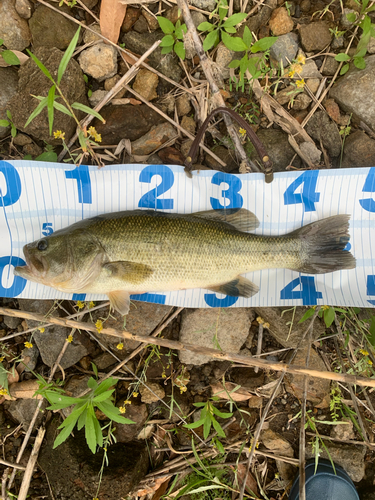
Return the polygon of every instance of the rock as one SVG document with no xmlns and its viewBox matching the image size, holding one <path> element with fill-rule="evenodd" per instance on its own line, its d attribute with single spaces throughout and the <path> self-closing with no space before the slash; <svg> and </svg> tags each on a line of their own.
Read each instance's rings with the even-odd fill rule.
<svg viewBox="0 0 375 500">
<path fill-rule="evenodd" d="M 15 9 L 21 18 L 26 19 L 30 19 L 32 12 L 32 4 L 28 1 L 30 0 L 16 0 L 15 7 Z"/>
<path fill-rule="evenodd" d="M 141 15 L 136 22 L 133 27 L 133 30 L 139 33 L 148 33 L 149 29 L 148 28 L 148 24 L 144 16 L 142 15 Z"/>
<path fill-rule="evenodd" d="M 42 154 L 43 150 L 41 147 L 34 143 L 28 143 L 23 146 L 23 153 L 26 155 L 31 155 L 33 159 L 34 159 L 41 154 Z"/>
<path fill-rule="evenodd" d="M 321 156 L 321 152 L 313 143 L 309 142 L 305 141 L 307 142 L 302 142 L 299 147 L 300 147 L 301 151 L 313 164 L 317 166 L 320 162 Z"/>
<path fill-rule="evenodd" d="M 195 134 L 196 124 L 195 119 L 191 117 L 185 116 L 184 115 L 181 121 L 181 125 L 182 127 L 193 135 Z"/>
<path fill-rule="evenodd" d="M 108 352 L 103 352 L 98 356 L 94 358 L 93 363 L 95 364 L 99 371 L 101 371 L 105 370 L 111 366 L 116 362 L 115 358 Z"/>
<path fill-rule="evenodd" d="M 324 106 L 327 112 L 330 117 L 335 123 L 340 124 L 341 122 L 341 116 L 339 107 L 336 102 L 332 99 L 328 99 L 324 101 Z"/>
<path fill-rule="evenodd" d="M 136 423 L 134 424 L 126 424 L 116 423 L 114 434 L 116 438 L 118 443 L 126 443 L 135 440 L 143 428 L 145 424 L 148 417 L 148 412 L 146 404 L 131 404 L 126 406 L 126 411 L 125 416 Z"/>
<path fill-rule="evenodd" d="M 255 391 L 255 389 L 264 385 L 264 373 L 260 371 L 256 374 L 253 369 L 249 367 L 238 367 L 236 368 L 232 368 L 230 372 L 231 376 L 231 381 L 236 384 L 241 386 L 241 388 L 246 389 L 250 391 Z M 240 352 L 241 355 L 251 356 L 251 352 L 246 349 L 242 349 Z"/>
<path fill-rule="evenodd" d="M 33 338 L 38 348 L 44 364 L 50 367 L 52 367 L 60 353 L 63 346 L 71 330 L 67 328 L 55 325 L 45 327 L 44 333 L 36 329 L 33 334 Z M 89 341 L 83 332 L 76 331 L 73 336 L 73 340 L 68 346 L 59 364 L 65 369 L 75 364 L 83 357 L 88 354 L 91 346 Z M 43 301 L 39 300 L 19 299 L 19 306 L 21 310 L 32 312 L 36 312 L 43 315 L 47 315 L 54 307 L 54 301 L 50 300 Z M 28 328 L 39 327 L 40 322 L 27 320 Z"/>
<path fill-rule="evenodd" d="M 354 167 L 373 167 L 375 164 L 375 140 L 371 139 L 365 132 L 358 130 L 348 136 L 345 141 L 344 146 L 344 153 L 342 166 L 347 168 Z"/>
<path fill-rule="evenodd" d="M 22 318 L 7 316 L 5 316 L 3 321 L 4 323 L 9 329 L 14 330 L 23 322 Z"/>
<path fill-rule="evenodd" d="M 312 101 L 312 99 L 305 93 L 304 92 L 297 94 L 297 95 L 294 100 L 293 107 L 293 108 L 296 111 L 306 110 Z"/>
<path fill-rule="evenodd" d="M 132 154 L 137 155 L 146 155 L 150 154 L 157 149 L 163 144 L 176 137 L 177 133 L 176 129 L 168 122 L 152 127 L 150 131 L 146 134 L 132 143 Z"/>
<path fill-rule="evenodd" d="M 34 346 L 30 348 L 24 348 L 22 351 L 21 356 L 23 360 L 24 365 L 26 365 L 25 370 L 25 372 L 31 372 L 35 369 L 39 356 L 39 351 L 36 345 L 32 345 Z"/>
<path fill-rule="evenodd" d="M 148 64 L 152 67 L 173 80 L 179 82 L 181 77 L 182 71 L 178 63 L 177 57 L 172 53 L 162 55 L 160 46 L 151 54 L 150 53 Z M 159 32 L 147 33 L 137 33 L 132 31 L 123 35 L 123 40 L 127 48 L 133 52 L 141 55 L 152 46 L 154 42 L 163 38 L 164 34 Z"/>
<path fill-rule="evenodd" d="M 189 139 L 185 141 L 181 144 L 181 145 L 180 149 L 181 153 L 184 157 L 185 158 L 187 157 L 191 147 L 193 143 L 193 141 Z"/>
<path fill-rule="evenodd" d="M 159 24 L 158 21 L 155 17 L 145 10 L 143 10 L 142 15 L 146 20 L 148 25 L 149 30 L 154 31 L 159 28 Z"/>
<path fill-rule="evenodd" d="M 216 5 L 216 0 L 192 0 L 190 1 L 191 5 L 192 5 L 202 10 L 211 12 L 215 9 Z"/>
<path fill-rule="evenodd" d="M 177 113 L 179 117 L 189 114 L 191 110 L 191 106 L 190 99 L 188 95 L 189 94 L 184 93 L 176 99 L 176 103 Z"/>
<path fill-rule="evenodd" d="M 129 313 L 126 317 L 126 326 L 127 330 L 133 333 L 141 335 L 150 335 L 169 311 L 171 311 L 171 307 L 158 304 L 142 302 L 136 302 L 136 306 L 132 302 Z M 105 322 L 105 327 L 123 330 L 124 318 L 118 312 L 112 312 Z M 115 354 L 126 356 L 126 352 L 131 351 L 140 345 L 140 342 L 122 339 L 123 349 Z M 119 342 L 119 339 L 114 337 L 103 334 L 98 334 L 101 342 L 110 347 L 116 350 L 116 346 Z M 107 318 L 107 314 L 100 310 L 91 312 L 94 323 L 99 319 L 103 317 Z"/>
<path fill-rule="evenodd" d="M 333 426 L 330 435 L 333 438 L 339 439 L 344 441 L 351 440 L 355 439 L 355 435 L 353 423 L 350 417 L 341 417 L 337 425 Z M 342 424 L 339 422 L 344 422 Z"/>
<path fill-rule="evenodd" d="M 336 50 L 344 47 L 344 37 L 342 36 L 338 36 L 340 37 L 334 37 L 334 38 L 331 44 L 331 48 L 334 50 Z M 369 53 L 369 50 L 368 51 Z"/>
<path fill-rule="evenodd" d="M 275 9 L 272 14 L 269 22 L 269 26 L 274 36 L 278 36 L 283 35 L 288 33 L 293 30 L 294 24 L 293 19 L 289 15 L 285 7 L 280 7 Z"/>
<path fill-rule="evenodd" d="M 124 20 L 122 24 L 121 30 L 126 33 L 131 30 L 131 29 L 141 14 L 141 9 L 130 6 L 128 6 Z"/>
<path fill-rule="evenodd" d="M 313 94 L 315 94 L 317 91 L 319 87 L 320 83 L 320 79 L 316 78 L 310 78 L 306 80 L 306 85 Z"/>
<path fill-rule="evenodd" d="M 207 17 L 203 14 L 200 12 L 192 10 L 191 12 L 191 16 L 193 20 L 193 22 L 196 28 L 202 23 L 207 21 Z"/>
<path fill-rule="evenodd" d="M 205 152 L 205 161 L 208 167 L 212 169 L 227 172 L 233 172 L 234 170 L 238 170 L 238 164 L 237 166 L 235 155 L 233 151 L 228 149 L 223 146 L 219 145 L 212 148 L 212 150 L 215 154 L 217 156 L 226 163 L 226 166 L 223 166 L 216 161 L 212 156 Z"/>
<path fill-rule="evenodd" d="M 94 108 L 104 99 L 108 92 L 105 90 L 100 89 L 95 91 L 94 91 L 89 98 L 89 101 L 92 108 Z"/>
<path fill-rule="evenodd" d="M 330 387 L 330 380 L 314 378 L 315 377 L 308 377 L 307 394 L 307 400 L 315 404 L 318 404 L 327 399 L 329 400 Z M 304 380 L 304 376 L 297 375 L 289 376 L 288 374 L 287 379 L 291 389 L 286 385 L 287 390 L 296 397 L 301 400 L 303 396 Z M 325 364 L 313 348 L 311 348 L 310 351 L 309 368 L 314 370 L 323 371 L 325 370 Z M 291 365 L 303 366 L 304 368 L 306 364 L 307 346 L 298 351 L 298 352 Z"/>
<path fill-rule="evenodd" d="M 101 38 L 91 31 L 87 30 L 85 30 L 83 36 L 83 42 L 86 44 L 95 42 L 102 41 L 102 38 Z M 91 23 L 90 28 L 97 33 L 101 34 L 101 30 L 99 25 L 97 24 L 92 24 Z"/>
<path fill-rule="evenodd" d="M 225 46 L 221 41 L 217 47 L 215 63 L 215 72 L 218 73 L 219 78 L 224 81 L 229 78 L 230 74 L 230 70 L 228 67 L 229 63 L 234 59 L 241 59 L 242 53 L 241 54 L 237 52 L 232 51 Z"/>
<path fill-rule="evenodd" d="M 101 468 L 103 460 L 103 449 L 94 454 L 90 451 L 86 443 L 84 430 L 78 431 L 74 429 L 74 438 L 72 435 L 63 443 L 53 450 L 53 443 L 58 433 L 57 428 L 60 422 L 55 417 L 52 422 L 48 425 L 43 445 L 38 458 L 38 462 L 47 476 L 52 489 L 56 498 L 63 498 L 71 500 L 91 500 L 96 497 L 100 480 L 100 498 L 120 498 L 124 496 L 124 492 L 129 492 L 138 485 L 147 472 L 149 465 L 148 453 L 146 443 L 137 443 L 125 444 L 119 443 L 109 446 L 107 451 L 109 462 L 104 468 L 101 480 L 98 472 Z"/>
<path fill-rule="evenodd" d="M 164 17 L 165 17 L 175 25 L 178 20 L 180 20 L 182 23 L 183 21 L 182 13 L 178 6 L 176 5 L 171 8 L 165 11 Z"/>
<path fill-rule="evenodd" d="M 97 44 L 82 51 L 78 58 L 78 62 L 83 72 L 91 76 L 97 80 L 102 81 L 115 75 L 117 71 L 117 53 L 116 48 L 103 42 Z"/>
<path fill-rule="evenodd" d="M 321 73 L 320 73 L 316 64 L 313 60 L 308 60 L 304 66 L 303 64 L 302 70 L 300 74 L 301 78 L 308 78 L 321 79 L 322 77 Z"/>
<path fill-rule="evenodd" d="M 41 72 L 32 59 L 31 59 L 20 67 L 19 72 L 19 91 L 12 99 L 9 104 L 9 108 L 11 112 L 14 123 L 18 130 L 25 132 L 35 137 L 39 140 L 43 140 L 50 144 L 57 143 L 62 143 L 51 138 L 49 132 L 49 128 L 46 108 L 25 128 L 24 126 L 28 118 L 40 102 L 31 95 L 36 95 L 47 96 L 51 85 L 50 80 Z M 71 59 L 66 69 L 60 85 L 62 91 L 69 103 L 78 102 L 87 105 L 85 82 L 79 66 L 75 60 Z M 57 70 L 64 53 L 56 48 L 41 47 L 35 50 L 35 54 L 48 69 L 54 78 L 57 78 Z M 53 129 L 65 131 L 65 140 L 68 141 L 75 131 L 76 127 L 76 123 L 74 119 L 61 112 L 55 112 Z M 78 110 L 77 115 L 80 120 L 82 115 Z"/>
<path fill-rule="evenodd" d="M 342 146 L 341 139 L 337 125 L 332 121 L 324 111 L 317 111 L 308 122 L 305 128 L 307 132 L 311 137 L 319 142 L 321 139 L 323 145 L 327 150 L 330 157 L 336 157 L 340 155 Z"/>
<path fill-rule="evenodd" d="M 353 117 L 364 122 L 375 131 L 375 101 L 373 98 L 375 75 L 375 55 L 365 57 L 366 64 L 366 68 L 362 70 L 353 67 L 343 76 L 337 82 L 330 91 L 330 97 L 334 98 L 337 103 L 348 113 L 353 113 Z"/>
<path fill-rule="evenodd" d="M 325 64 L 321 72 L 323 76 L 333 76 L 336 72 L 339 66 L 339 62 L 334 59 L 336 58 L 332 57 L 327 57 Z"/>
<path fill-rule="evenodd" d="M 331 459 L 334 463 L 342 466 L 354 483 L 355 482 L 360 482 L 363 478 L 365 474 L 365 465 L 364 458 L 366 454 L 366 446 L 334 443 L 327 440 L 325 440 L 325 444 L 328 450 L 330 458 L 324 448 L 320 451 L 320 457 L 328 460 Z M 311 445 L 306 445 L 306 459 L 314 458 L 315 454 Z"/>
<path fill-rule="evenodd" d="M 0 35 L 7 49 L 22 51 L 30 45 L 31 41 L 31 34 L 28 22 L 20 17 L 15 8 L 15 0 L 2 0 L 0 3 Z"/>
<path fill-rule="evenodd" d="M 22 424 L 24 431 L 27 431 L 30 423 L 37 408 L 39 401 L 38 399 L 18 399 L 15 401 L 11 401 L 9 405 L 8 410 L 12 417 L 15 421 Z M 41 424 L 44 417 L 44 410 L 49 404 L 45 399 L 42 404 L 42 407 L 38 414 L 35 425 L 38 427 Z"/>
<path fill-rule="evenodd" d="M 97 5 L 98 1 L 99 0 L 82 0 L 83 4 L 85 4 L 87 8 L 91 9 L 90 10 Z"/>
<path fill-rule="evenodd" d="M 292 458 L 294 456 L 294 452 L 292 447 L 290 443 L 284 438 L 280 435 L 270 429 L 266 429 L 261 432 L 260 438 L 266 448 L 271 451 L 276 455 L 279 455 Z M 281 477 L 285 481 L 291 481 L 294 479 L 296 472 L 296 467 L 292 466 L 292 465 L 276 459 L 276 464 Z"/>
<path fill-rule="evenodd" d="M 302 11 L 303 12 L 309 12 L 310 8 L 311 8 L 311 4 L 310 0 L 302 0 L 301 5 L 300 3 L 300 7 Z"/>
<path fill-rule="evenodd" d="M 256 34 L 261 26 L 267 25 L 273 11 L 277 6 L 277 0 L 265 0 L 264 4 L 259 13 L 255 15 L 250 17 L 244 24 L 242 24 L 238 32 L 238 36 L 243 37 L 244 27 L 247 26 L 250 30 Z"/>
<path fill-rule="evenodd" d="M 139 390 L 141 397 L 142 402 L 147 403 L 151 403 L 156 402 L 165 397 L 165 391 L 158 383 L 147 381 L 146 386 L 142 384 L 140 385 Z"/>
<path fill-rule="evenodd" d="M 308 52 L 319 51 L 325 48 L 331 41 L 332 37 L 327 24 L 323 21 L 319 21 L 300 26 L 299 30 L 301 41 L 302 46 L 304 50 Z"/>
<path fill-rule="evenodd" d="M 292 311 L 286 311 L 284 307 L 263 307 L 261 308 L 256 308 L 256 314 L 261 317 L 270 324 L 269 333 L 284 347 L 296 348 L 309 324 L 309 320 L 299 325 L 300 320 L 306 312 L 306 307 L 297 307 L 295 313 L 292 327 L 289 325 L 292 320 Z M 313 336 L 313 340 L 318 339 L 321 335 L 325 334 L 325 326 L 318 317 L 314 323 Z M 307 341 L 306 339 L 300 346 L 307 346 Z M 281 315 L 284 310 L 285 312 L 282 317 Z M 289 333 L 291 327 L 291 332 Z"/>
<path fill-rule="evenodd" d="M 175 107 L 175 101 L 176 103 L 175 97 L 170 94 L 168 94 L 163 97 L 162 101 L 159 101 L 159 103 L 161 110 L 165 113 L 170 115 L 174 113 Z"/>
<path fill-rule="evenodd" d="M 289 85 L 289 86 L 283 89 L 278 91 L 275 97 L 276 101 L 281 105 L 284 105 L 290 102 L 291 98 L 296 96 L 295 90 L 296 90 L 295 86 L 291 85 Z"/>
<path fill-rule="evenodd" d="M 215 348 L 214 335 L 223 352 L 238 353 L 247 338 L 253 317 L 252 309 L 244 308 L 237 309 L 206 309 L 184 310 L 182 314 L 180 333 L 180 341 L 183 343 L 189 343 L 198 346 Z M 182 364 L 201 365 L 213 360 L 215 358 L 187 351 L 179 351 L 179 357 Z"/>
<path fill-rule="evenodd" d="M 184 165 L 185 159 L 185 158 L 181 153 L 180 151 L 173 147 L 168 147 L 161 149 L 157 154 L 162 161 L 162 164 L 169 165 Z"/>
<path fill-rule="evenodd" d="M 275 172 L 284 171 L 289 164 L 295 154 L 294 150 L 289 143 L 287 134 L 280 130 L 271 128 L 265 129 L 258 130 L 257 135 L 262 142 L 269 156 L 273 163 L 273 168 Z M 260 160 L 255 150 L 252 156 L 253 160 Z M 294 166 L 298 166 L 296 162 Z"/>
<path fill-rule="evenodd" d="M 159 79 L 158 75 L 146 69 L 140 69 L 138 72 L 133 85 L 133 89 L 137 92 L 148 101 L 150 101 L 158 97 L 156 90 L 158 85 Z"/>
<path fill-rule="evenodd" d="M 344 8 L 340 19 L 340 23 L 342 27 L 346 29 L 351 29 L 349 28 L 353 27 L 354 23 L 348 20 L 347 15 L 350 14 L 355 14 L 357 21 L 358 15 L 358 14 L 355 10 L 348 8 Z"/>
<path fill-rule="evenodd" d="M 279 65 L 282 63 L 284 68 L 288 66 L 296 56 L 299 47 L 298 44 L 298 36 L 294 33 L 289 33 L 278 37 L 277 41 L 274 44 L 270 49 L 270 56 L 273 60 L 277 61 Z"/>
<path fill-rule="evenodd" d="M 29 21 L 29 24 L 32 36 L 34 49 L 40 47 L 57 48 L 61 50 L 65 50 L 71 41 L 77 30 L 77 25 L 68 19 L 44 5 L 39 5 Z M 63 12 L 71 14 L 71 9 L 65 5 L 58 8 Z"/>
<path fill-rule="evenodd" d="M 375 54 L 375 38 L 373 37 L 371 37 L 369 43 L 367 47 L 367 52 L 370 54 Z"/>
<path fill-rule="evenodd" d="M 102 137 L 103 144 L 117 144 L 122 139 L 126 138 L 135 141 L 144 135 L 150 130 L 152 126 L 165 122 L 164 118 L 145 104 L 135 106 L 129 105 L 108 106 L 101 111 L 101 115 L 107 121 L 104 125 L 100 120 L 95 119 L 93 124 Z"/>
<path fill-rule="evenodd" d="M 32 144 L 32 139 L 28 136 L 24 134 L 18 133 L 16 137 L 13 139 L 13 143 L 18 146 L 22 146 L 20 147 L 30 144 Z"/>
</svg>

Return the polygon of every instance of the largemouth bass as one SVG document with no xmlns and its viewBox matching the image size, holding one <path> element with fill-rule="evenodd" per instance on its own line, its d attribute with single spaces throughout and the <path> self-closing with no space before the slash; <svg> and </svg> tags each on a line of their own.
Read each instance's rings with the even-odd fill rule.
<svg viewBox="0 0 375 500">
<path fill-rule="evenodd" d="M 83 220 L 27 245 L 23 249 L 27 265 L 15 268 L 15 274 L 29 280 L 49 286 L 63 292 L 105 294 L 109 297 L 112 307 L 124 315 L 128 313 L 130 301 L 129 296 L 133 293 L 157 292 L 196 288 L 202 288 L 232 296 L 250 297 L 258 292 L 259 287 L 241 275 L 251 271 L 273 268 L 285 268 L 309 274 L 329 273 L 343 269 L 350 269 L 356 266 L 354 257 L 344 249 L 349 239 L 348 228 L 349 215 L 337 215 L 314 222 L 283 236 L 261 236 L 247 233 L 258 228 L 259 222 L 254 214 L 244 209 L 224 209 L 185 215 L 139 210 L 107 214 Z"/>
</svg>

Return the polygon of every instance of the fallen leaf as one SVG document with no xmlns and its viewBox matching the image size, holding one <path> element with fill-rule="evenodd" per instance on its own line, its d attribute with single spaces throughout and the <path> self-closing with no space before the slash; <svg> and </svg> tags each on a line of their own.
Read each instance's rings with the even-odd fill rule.
<svg viewBox="0 0 375 500">
<path fill-rule="evenodd" d="M 119 0 L 102 0 L 101 4 L 100 17 L 100 27 L 102 35 L 106 37 L 114 43 L 118 42 L 121 26 L 123 22 L 126 12 L 127 6 L 119 2 Z"/>
<path fill-rule="evenodd" d="M 242 401 L 246 401 L 252 397 L 252 394 L 247 390 L 237 386 L 236 384 L 230 382 L 226 382 L 225 387 L 220 383 L 211 384 L 212 394 L 213 396 L 217 396 L 221 399 L 231 400 L 239 402 Z"/>
<path fill-rule="evenodd" d="M 121 98 L 117 99 L 114 99 L 111 101 L 112 105 L 122 105 L 127 104 L 138 105 L 142 104 L 142 102 L 133 98 Z"/>
<path fill-rule="evenodd" d="M 341 116 L 340 114 L 340 110 L 338 104 L 332 99 L 327 99 L 324 105 L 328 114 L 331 118 L 331 119 L 337 123 L 340 123 Z"/>
<path fill-rule="evenodd" d="M 30 399 L 34 398 L 35 393 L 39 388 L 39 384 L 37 380 L 25 380 L 25 381 L 14 383 L 9 386 L 9 392 L 11 397 L 21 399 Z M 39 394 L 35 399 L 42 399 L 43 397 Z"/>
<path fill-rule="evenodd" d="M 20 65 L 23 65 L 29 58 L 30 57 L 21 52 L 16 50 L 12 50 L 11 52 L 13 52 L 18 58 L 20 62 Z M 12 66 L 6 62 L 0 54 L 0 67 L 7 67 Z"/>
<path fill-rule="evenodd" d="M 257 483 L 255 479 L 249 471 L 247 475 L 246 482 L 245 490 L 250 494 L 255 494 L 255 496 L 259 496 Z M 242 487 L 244 479 L 245 479 L 246 475 L 247 468 L 246 464 L 238 464 L 237 471 L 237 477 L 236 475 L 237 480 L 235 486 L 239 489 Z"/>
<path fill-rule="evenodd" d="M 19 372 L 17 371 L 15 366 L 13 366 L 9 371 L 7 377 L 8 385 L 10 385 L 18 382 L 19 380 Z"/>
<path fill-rule="evenodd" d="M 166 482 L 168 483 L 170 478 L 170 476 L 164 477 L 157 478 L 154 480 L 150 480 L 150 484 L 145 486 L 144 488 L 138 490 L 134 495 L 135 496 L 141 497 L 154 493 L 156 493 L 161 486 Z"/>
</svg>

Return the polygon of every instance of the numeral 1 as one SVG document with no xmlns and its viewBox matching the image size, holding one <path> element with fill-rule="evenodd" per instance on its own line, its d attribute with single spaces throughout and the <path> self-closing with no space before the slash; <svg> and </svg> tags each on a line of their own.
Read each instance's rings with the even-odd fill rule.
<svg viewBox="0 0 375 500">
<path fill-rule="evenodd" d="M 65 177 L 68 179 L 74 179 L 77 181 L 78 197 L 79 203 L 90 204 L 92 203 L 92 199 L 91 184 L 90 178 L 89 169 L 87 165 L 81 165 L 74 169 L 65 171 Z"/>
</svg>

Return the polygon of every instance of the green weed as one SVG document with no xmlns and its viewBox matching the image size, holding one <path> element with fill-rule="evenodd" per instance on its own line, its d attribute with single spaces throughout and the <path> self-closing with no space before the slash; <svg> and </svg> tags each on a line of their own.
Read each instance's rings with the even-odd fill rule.
<svg viewBox="0 0 375 500">
<path fill-rule="evenodd" d="M 0 55 L 8 65 L 20 65 L 20 61 L 18 57 L 13 51 L 9 50 L 0 50 Z M 0 46 L 4 45 L 4 40 L 0 38 Z"/>
<path fill-rule="evenodd" d="M 185 58 L 185 50 L 183 41 L 183 34 L 187 32 L 186 24 L 181 24 L 180 20 L 177 21 L 175 25 L 167 19 L 161 16 L 160 15 L 157 19 L 160 27 L 165 35 L 162 40 L 160 45 L 162 54 L 166 54 L 174 51 L 183 61 Z"/>
</svg>

